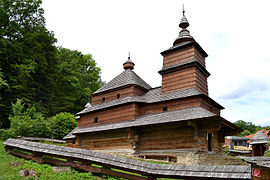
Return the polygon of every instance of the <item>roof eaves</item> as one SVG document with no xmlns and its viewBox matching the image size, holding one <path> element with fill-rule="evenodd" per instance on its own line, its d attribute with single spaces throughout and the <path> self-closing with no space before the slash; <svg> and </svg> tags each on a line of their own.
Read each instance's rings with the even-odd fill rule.
<svg viewBox="0 0 270 180">
<path fill-rule="evenodd" d="M 149 114 L 137 117 L 135 120 L 130 120 L 118 122 L 110 124 L 98 125 L 81 128 L 79 128 L 72 134 L 77 134 L 93 132 L 102 131 L 108 130 L 125 128 L 132 127 L 144 126 L 149 125 L 166 123 L 170 123 L 184 121 L 197 119 L 201 119 L 213 117 L 213 118 L 218 116 L 203 108 L 199 107 L 195 108 L 191 108 L 172 111 L 158 113 L 156 114 Z"/>
<path fill-rule="evenodd" d="M 195 45 L 198 49 L 204 56 L 205 57 L 209 56 L 208 55 L 199 44 L 195 41 L 191 41 L 189 42 L 184 42 L 177 45 L 173 46 L 166 50 L 161 52 L 161 56 L 162 54 L 163 56 L 168 53 L 171 52 L 184 48 L 190 45 Z"/>
<path fill-rule="evenodd" d="M 211 75 L 200 62 L 194 59 L 188 61 L 181 63 L 180 63 L 176 65 L 171 66 L 162 68 L 158 73 L 162 75 L 165 74 L 179 70 L 195 66 L 196 67 L 200 70 L 202 74 L 203 73 L 206 77 L 209 77 Z"/>
</svg>

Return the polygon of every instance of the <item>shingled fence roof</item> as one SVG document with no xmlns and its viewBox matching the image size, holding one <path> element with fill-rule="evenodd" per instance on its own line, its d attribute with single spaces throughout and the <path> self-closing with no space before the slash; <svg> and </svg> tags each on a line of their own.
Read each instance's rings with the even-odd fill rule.
<svg viewBox="0 0 270 180">
<path fill-rule="evenodd" d="M 237 156 L 237 158 L 239 158 L 249 163 L 253 163 L 259 166 L 263 167 L 270 168 L 270 157 L 260 157 L 262 156 L 258 157 L 260 156 L 249 157 Z"/>
<path fill-rule="evenodd" d="M 9 148 L 17 148 L 28 151 L 32 152 L 45 154 L 47 156 L 52 155 L 57 155 L 63 157 L 69 158 L 80 159 L 85 161 L 89 161 L 97 164 L 101 164 L 109 166 L 122 168 L 133 171 L 150 175 L 157 177 L 189 178 L 210 179 L 212 178 L 217 179 L 251 179 L 250 172 L 251 171 L 250 166 L 239 166 L 217 165 L 187 165 L 165 164 L 154 164 L 142 161 L 116 156 L 98 152 L 83 149 L 66 147 L 46 144 L 15 139 L 9 139 L 3 143 Z"/>
</svg>

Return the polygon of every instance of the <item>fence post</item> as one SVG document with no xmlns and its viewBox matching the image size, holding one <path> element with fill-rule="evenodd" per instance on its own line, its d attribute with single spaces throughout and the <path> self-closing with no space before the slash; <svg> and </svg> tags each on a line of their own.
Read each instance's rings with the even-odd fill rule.
<svg viewBox="0 0 270 180">
<path fill-rule="evenodd" d="M 42 153 L 32 152 L 32 160 L 39 164 L 42 164 L 44 162 L 43 155 Z"/>
</svg>

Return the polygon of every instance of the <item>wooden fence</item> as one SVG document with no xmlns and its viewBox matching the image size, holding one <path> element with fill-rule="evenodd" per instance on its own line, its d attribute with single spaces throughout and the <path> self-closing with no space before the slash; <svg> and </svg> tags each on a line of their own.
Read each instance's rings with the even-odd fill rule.
<svg viewBox="0 0 270 180">
<path fill-rule="evenodd" d="M 128 179 L 140 180 L 147 179 L 167 178 L 186 179 L 251 179 L 251 171 L 250 166 L 237 166 L 215 165 L 210 166 L 196 165 L 159 164 L 155 164 L 137 160 L 130 159 L 98 152 L 83 149 L 52 145 L 42 143 L 25 141 L 26 140 L 14 139 L 9 139 L 4 142 L 6 151 L 14 155 L 28 159 L 31 159 L 38 163 L 46 163 L 65 166 L 70 166 L 76 169 L 97 173 L 106 174 L 112 176 L 120 177 Z M 129 174 L 129 172 L 138 174 L 137 175 Z"/>
</svg>

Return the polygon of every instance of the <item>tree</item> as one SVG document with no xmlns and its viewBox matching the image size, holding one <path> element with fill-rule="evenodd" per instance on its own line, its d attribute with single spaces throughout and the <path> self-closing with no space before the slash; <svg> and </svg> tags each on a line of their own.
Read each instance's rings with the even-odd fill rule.
<svg viewBox="0 0 270 180">
<path fill-rule="evenodd" d="M 50 126 L 52 130 L 53 134 L 53 137 L 57 139 L 63 139 L 64 135 L 65 136 L 77 126 L 76 117 L 73 115 L 69 113 L 62 112 L 52 117 L 48 120 L 50 122 Z"/>
<path fill-rule="evenodd" d="M 3 108 L 0 109 L 0 119 L 2 122 L 4 127 L 8 127 L 8 114 L 11 113 L 11 102 L 16 102 L 16 99 L 23 98 L 26 103 L 30 104 L 33 102 L 39 102 L 40 98 L 39 99 L 40 92 L 42 92 L 45 86 L 39 82 L 45 79 L 46 81 L 46 74 L 50 69 L 51 65 L 54 64 L 54 55 L 56 51 L 54 44 L 56 40 L 51 32 L 47 31 L 45 27 L 45 20 L 43 15 L 44 11 L 40 6 L 41 4 L 41 0 L 0 0 L 0 67 L 2 70 L 2 74 L 5 78 L 6 82 L 9 85 L 0 89 L 0 97 L 2 100 Z"/>
<path fill-rule="evenodd" d="M 243 130 L 245 131 L 243 133 L 247 135 L 249 135 L 248 132 L 251 134 L 252 134 L 256 133 L 259 129 L 260 128 L 255 125 L 251 123 L 253 122 L 246 122 L 242 120 L 238 120 L 238 121 L 233 123 Z"/>
<path fill-rule="evenodd" d="M 95 62 L 90 54 L 84 55 L 78 51 L 74 51 L 64 48 L 60 47 L 58 48 L 57 59 L 58 60 L 57 67 L 57 71 L 53 74 L 53 78 L 55 83 L 54 86 L 55 95 L 51 98 L 51 109 L 53 114 L 63 111 L 69 112 L 76 113 L 82 109 L 87 101 L 88 97 L 95 91 L 101 87 L 102 83 L 100 76 L 100 68 L 97 67 Z"/>
<path fill-rule="evenodd" d="M 18 99 L 23 99 L 24 103 L 30 107 L 34 106 L 36 109 L 47 117 L 54 115 L 62 111 L 75 113 L 81 110 L 84 106 L 89 96 L 102 85 L 100 78 L 100 70 L 90 54 L 85 55 L 80 52 L 62 48 L 57 48 L 54 44 L 56 40 L 53 33 L 47 30 L 45 26 L 45 20 L 43 15 L 44 11 L 40 6 L 42 0 L 0 0 L 0 97 L 1 101 L 0 106 L 0 124 L 5 128 L 9 127 L 9 123 L 8 118 L 10 113 L 12 113 L 11 105 Z"/>
</svg>

